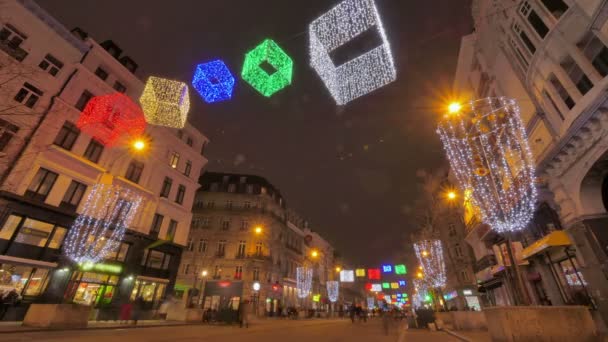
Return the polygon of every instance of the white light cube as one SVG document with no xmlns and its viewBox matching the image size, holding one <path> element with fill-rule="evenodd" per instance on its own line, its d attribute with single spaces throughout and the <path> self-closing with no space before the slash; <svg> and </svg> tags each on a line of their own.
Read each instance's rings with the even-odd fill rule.
<svg viewBox="0 0 608 342">
<path fill-rule="evenodd" d="M 311 65 L 318 73 L 338 105 L 343 105 L 353 100 L 396 80 L 396 71 L 389 43 L 376 7 L 373 0 L 345 0 L 312 22 L 309 27 Z M 369 29 L 375 29 L 382 40 L 381 45 L 337 67 L 330 58 L 330 53 Z"/>
<path fill-rule="evenodd" d="M 354 271 L 352 270 L 342 270 L 340 273 L 340 281 L 343 282 L 354 282 L 355 276 Z"/>
</svg>

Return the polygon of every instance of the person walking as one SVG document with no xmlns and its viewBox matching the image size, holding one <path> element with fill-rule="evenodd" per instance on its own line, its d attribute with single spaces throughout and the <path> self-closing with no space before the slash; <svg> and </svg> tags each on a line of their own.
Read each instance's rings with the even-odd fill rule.
<svg viewBox="0 0 608 342">
<path fill-rule="evenodd" d="M 249 302 L 246 300 L 240 303 L 239 309 L 240 327 L 243 328 L 243 327 L 248 328 L 250 307 Z"/>
<path fill-rule="evenodd" d="M 138 321 L 141 317 L 141 316 L 143 309 L 144 301 L 142 296 L 138 296 L 135 300 L 133 304 L 133 309 L 132 313 L 133 325 L 137 325 Z"/>
</svg>

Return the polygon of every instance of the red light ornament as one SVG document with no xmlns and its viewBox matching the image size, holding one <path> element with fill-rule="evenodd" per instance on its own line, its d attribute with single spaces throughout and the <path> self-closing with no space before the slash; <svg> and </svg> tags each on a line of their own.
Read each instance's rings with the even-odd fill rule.
<svg viewBox="0 0 608 342">
<path fill-rule="evenodd" d="M 90 100 L 82 112 L 77 122 L 77 127 L 87 134 L 106 146 L 115 146 L 123 137 L 138 137 L 144 133 L 146 126 L 146 122 L 143 112 L 140 107 L 127 96 L 120 93 L 114 93 L 112 94 L 97 96 Z"/>
<path fill-rule="evenodd" d="M 380 269 L 368 269 L 368 279 L 373 280 L 380 280 L 381 278 L 381 273 Z"/>
</svg>

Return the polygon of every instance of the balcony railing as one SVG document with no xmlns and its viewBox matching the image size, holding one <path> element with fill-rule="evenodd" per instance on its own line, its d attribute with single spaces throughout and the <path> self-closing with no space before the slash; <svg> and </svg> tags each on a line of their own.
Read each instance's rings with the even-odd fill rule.
<svg viewBox="0 0 608 342">
<path fill-rule="evenodd" d="M 21 62 L 27 57 L 28 53 L 28 52 L 17 46 L 15 46 L 8 41 L 0 41 L 0 50 L 4 51 L 6 53 L 10 56 L 14 58 L 18 61 Z"/>
</svg>

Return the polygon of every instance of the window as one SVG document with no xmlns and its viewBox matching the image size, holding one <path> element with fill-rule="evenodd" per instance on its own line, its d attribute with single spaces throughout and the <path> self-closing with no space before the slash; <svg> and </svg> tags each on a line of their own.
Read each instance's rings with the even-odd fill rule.
<svg viewBox="0 0 608 342">
<path fill-rule="evenodd" d="M 178 190 L 176 195 L 175 202 L 179 204 L 183 204 L 184 196 L 185 196 L 186 188 L 185 186 L 180 184 L 178 187 Z"/>
<path fill-rule="evenodd" d="M 3 263 L 0 267 L 0 272 L 3 276 L 0 279 L 0 288 L 9 289 L 15 289 L 19 294 L 29 296 L 37 296 L 43 293 L 46 288 L 48 281 L 48 274 L 49 270 L 45 269 L 7 263 Z"/>
<path fill-rule="evenodd" d="M 549 29 L 534 9 L 531 8 L 530 2 L 525 0 L 520 8 L 520 13 L 525 17 L 541 38 L 545 37 L 549 30 Z"/>
<path fill-rule="evenodd" d="M 522 52 L 520 48 L 518 43 L 511 37 L 509 37 L 509 41 L 510 45 L 515 52 L 516 56 L 520 63 L 521 68 L 525 71 L 528 68 L 529 64 L 527 59 Z"/>
<path fill-rule="evenodd" d="M 15 231 L 22 219 L 22 216 L 10 215 L 7 219 L 4 224 L 0 230 L 0 239 L 9 240 L 11 239 Z"/>
<path fill-rule="evenodd" d="M 188 137 L 186 142 L 188 146 L 192 147 L 193 145 L 193 139 L 189 137 Z"/>
<path fill-rule="evenodd" d="M 457 257 L 463 257 L 463 253 L 461 248 L 459 244 L 456 244 L 455 247 L 455 253 Z"/>
<path fill-rule="evenodd" d="M 216 265 L 214 269 L 214 278 L 219 279 L 217 278 L 221 278 L 222 269 L 220 265 Z"/>
<path fill-rule="evenodd" d="M 568 75 L 579 91 L 584 95 L 591 89 L 593 88 L 593 84 L 574 60 L 570 56 L 566 56 L 562 62 L 561 65 L 564 70 Z"/>
<path fill-rule="evenodd" d="M 64 65 L 64 64 L 53 56 L 49 54 L 47 54 L 44 59 L 40 62 L 39 66 L 42 70 L 47 71 L 50 75 L 55 76 L 56 76 L 59 71 Z"/>
<path fill-rule="evenodd" d="M 80 133 L 80 130 L 72 123 L 66 120 L 64 124 L 54 140 L 54 144 L 63 148 L 67 150 L 71 150 L 74 144 Z"/>
<path fill-rule="evenodd" d="M 0 41 L 5 42 L 12 48 L 14 49 L 18 48 L 23 41 L 27 39 L 26 35 L 22 33 L 11 24 L 6 24 L 0 31 Z"/>
<path fill-rule="evenodd" d="M 165 270 L 169 268 L 169 264 L 172 256 L 171 254 L 161 252 L 156 250 L 147 249 L 142 260 L 142 266 L 148 268 L 161 269 Z"/>
<path fill-rule="evenodd" d="M 54 228 L 53 224 L 27 218 L 26 218 L 22 226 L 19 230 L 14 240 L 15 242 L 41 247 L 45 246 Z"/>
<path fill-rule="evenodd" d="M 86 190 L 87 186 L 79 182 L 72 180 L 61 202 L 60 206 L 72 210 L 76 210 Z"/>
<path fill-rule="evenodd" d="M 36 104 L 38 102 L 39 98 L 43 96 L 43 92 L 31 84 L 26 81 L 23 86 L 14 97 L 14 100 L 25 105 L 25 106 L 29 108 L 33 108 Z"/>
<path fill-rule="evenodd" d="M 559 109 L 557 105 L 553 99 L 547 91 L 543 89 L 542 93 L 549 102 L 553 108 L 559 116 L 562 121 L 565 120 L 564 116 L 563 115 Z"/>
<path fill-rule="evenodd" d="M 567 4 L 562 0 L 541 0 L 542 3 L 551 14 L 557 19 L 559 19 L 568 9 L 569 8 Z"/>
<path fill-rule="evenodd" d="M 123 84 L 118 81 L 116 81 L 113 87 L 117 92 L 124 93 L 126 92 L 126 88 Z"/>
<path fill-rule="evenodd" d="M 229 219 L 227 220 L 222 220 L 221 225 L 222 230 L 229 230 L 230 228 L 230 221 Z"/>
<path fill-rule="evenodd" d="M 575 102 L 561 83 L 553 73 L 549 77 L 549 81 L 554 87 L 558 94 L 564 102 L 569 109 L 571 109 L 575 106 Z"/>
<path fill-rule="evenodd" d="M 235 269 L 235 274 L 234 278 L 238 280 L 238 279 L 242 279 L 243 266 L 236 266 Z"/>
<path fill-rule="evenodd" d="M 227 200 L 226 203 L 225 208 L 231 210 L 233 207 L 233 201 L 231 200 Z"/>
<path fill-rule="evenodd" d="M 209 227 L 210 225 L 210 220 L 211 222 L 210 218 L 206 217 L 205 217 L 201 219 L 201 226 L 204 227 Z"/>
<path fill-rule="evenodd" d="M 190 268 L 190 264 L 185 264 L 184 267 L 183 273 L 186 275 L 190 274 L 189 273 Z"/>
<path fill-rule="evenodd" d="M 260 270 L 259 267 L 254 267 L 253 270 L 253 280 L 255 281 L 259 281 Z"/>
<path fill-rule="evenodd" d="M 84 90 L 83 92 L 76 103 L 75 106 L 78 110 L 83 111 L 88 103 L 94 96 L 92 93 L 87 90 Z"/>
<path fill-rule="evenodd" d="M 236 192 L 236 184 L 229 184 L 228 187 L 228 192 L 232 193 Z"/>
<path fill-rule="evenodd" d="M 44 201 L 54 184 L 58 176 L 58 174 L 43 168 L 40 168 L 34 177 L 27 190 L 24 196 L 30 198 L 40 201 Z"/>
<path fill-rule="evenodd" d="M 180 157 L 179 153 L 175 152 L 172 152 L 169 162 L 169 165 L 174 169 L 178 167 L 179 159 Z"/>
<path fill-rule="evenodd" d="M 91 139 L 85 151 L 84 156 L 87 159 L 92 162 L 97 163 L 99 160 L 104 149 L 104 146 L 100 143 L 94 139 Z"/>
<path fill-rule="evenodd" d="M 245 202 L 244 203 L 243 208 L 246 209 L 250 209 L 251 207 L 251 202 L 247 201 Z"/>
<path fill-rule="evenodd" d="M 207 204 L 207 208 L 209 209 L 213 209 L 214 207 L 214 203 L 215 205 L 214 201 L 208 201 Z"/>
<path fill-rule="evenodd" d="M 594 67 L 601 76 L 604 77 L 608 75 L 608 49 L 596 35 L 592 32 L 588 32 L 586 36 L 577 45 L 583 52 L 585 56 L 589 59 Z"/>
<path fill-rule="evenodd" d="M 126 173 L 125 178 L 135 183 L 138 183 L 140 179 L 142 172 L 143 172 L 144 164 L 141 162 L 133 160 L 129 165 Z"/>
<path fill-rule="evenodd" d="M 159 233 L 161 228 L 164 217 L 163 215 L 156 213 L 155 213 L 152 224 L 150 232 L 150 234 L 157 236 L 158 236 Z"/>
<path fill-rule="evenodd" d="M 456 227 L 454 223 L 449 223 L 448 228 L 449 232 L 449 236 L 455 236 L 457 234 L 456 231 Z"/>
<path fill-rule="evenodd" d="M 210 190 L 212 192 L 217 192 L 219 189 L 219 184 L 217 183 L 213 183 L 211 184 L 210 185 L 209 191 Z"/>
<path fill-rule="evenodd" d="M 537 49 L 526 33 L 521 27 L 518 23 L 513 23 L 513 29 L 521 39 L 524 44 L 533 55 Z"/>
<path fill-rule="evenodd" d="M 105 81 L 108 77 L 109 75 L 107 71 L 106 71 L 100 67 L 98 67 L 95 72 L 95 76 L 96 75 L 101 79 Z"/>
<path fill-rule="evenodd" d="M 243 220 L 242 219 L 241 224 L 240 230 L 243 231 L 244 231 L 249 229 L 249 222 L 247 220 Z"/>
<path fill-rule="evenodd" d="M 470 281 L 469 280 L 468 272 L 465 270 L 461 270 L 461 279 L 466 282 Z"/>
<path fill-rule="evenodd" d="M 255 254 L 259 256 L 263 255 L 262 254 L 262 244 L 261 242 L 257 242 L 255 248 Z"/>
<path fill-rule="evenodd" d="M 223 257 L 225 256 L 226 240 L 220 240 L 218 243 L 217 252 L 217 256 L 219 257 Z"/>
<path fill-rule="evenodd" d="M 248 186 L 247 184 L 247 190 L 246 190 L 248 194 L 253 194 L 253 189 L 254 189 L 253 185 L 249 184 Z"/>
<path fill-rule="evenodd" d="M 189 238 L 187 242 L 187 250 L 189 251 L 193 251 L 194 245 L 193 239 L 191 238 Z"/>
<path fill-rule="evenodd" d="M 192 165 L 192 163 L 189 159 L 186 163 L 184 171 L 184 175 L 186 176 L 190 176 Z"/>
<path fill-rule="evenodd" d="M 183 132 L 182 130 L 178 130 L 176 134 L 177 134 L 177 136 L 180 140 L 183 139 Z"/>
<path fill-rule="evenodd" d="M 205 253 L 207 249 L 207 240 L 203 239 L 199 239 L 198 250 L 199 253 Z"/>
<path fill-rule="evenodd" d="M 0 152 L 5 150 L 9 143 L 18 131 L 19 127 L 15 125 L 10 123 L 4 119 L 0 119 Z"/>
<path fill-rule="evenodd" d="M 204 153 L 207 143 L 208 142 L 204 141 L 201 147 L 201 151 L 200 154 L 203 155 L 204 155 Z"/>
<path fill-rule="evenodd" d="M 177 228 L 177 221 L 171 219 L 169 225 L 166 236 L 166 240 L 173 241 L 176 234 Z"/>
<path fill-rule="evenodd" d="M 168 177 L 165 177 L 163 183 L 160 194 L 160 197 L 168 198 L 169 196 L 172 185 L 172 179 Z"/>
<path fill-rule="evenodd" d="M 243 257 L 245 256 L 246 248 L 246 243 L 244 240 L 240 240 L 239 243 L 237 251 L 237 257 Z"/>
<path fill-rule="evenodd" d="M 127 243 L 122 243 L 122 242 L 112 251 L 111 251 L 105 259 L 108 260 L 114 260 L 123 262 L 126 258 L 129 248 L 130 250 L 130 245 Z"/>
</svg>

